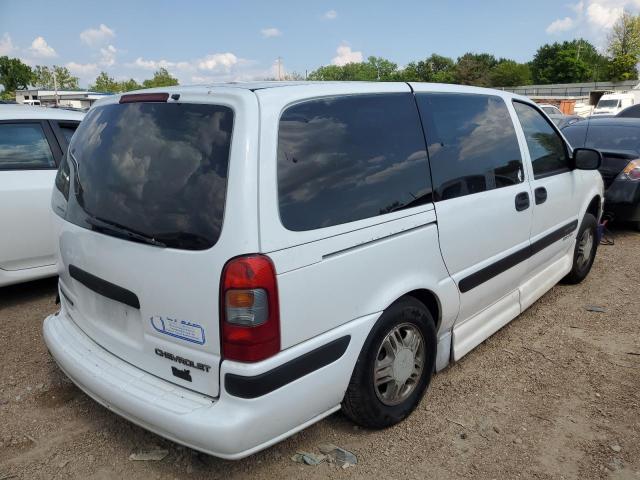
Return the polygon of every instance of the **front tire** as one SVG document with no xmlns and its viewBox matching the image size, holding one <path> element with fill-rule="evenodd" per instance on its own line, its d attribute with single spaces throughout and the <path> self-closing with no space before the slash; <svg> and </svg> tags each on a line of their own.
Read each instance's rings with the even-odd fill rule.
<svg viewBox="0 0 640 480">
<path fill-rule="evenodd" d="M 403 297 L 390 306 L 381 316 L 368 336 L 358 359 L 342 404 L 343 412 L 356 423 L 369 428 L 386 428 L 403 420 L 415 409 L 430 381 L 434 371 L 437 344 L 434 319 L 425 305 L 413 297 Z"/>
<path fill-rule="evenodd" d="M 577 284 L 583 281 L 590 271 L 594 261 L 598 246 L 597 233 L 597 222 L 595 217 L 591 213 L 586 213 L 578 232 L 574 253 L 572 269 L 568 275 L 563 280 L 564 283 L 573 284 Z"/>
</svg>

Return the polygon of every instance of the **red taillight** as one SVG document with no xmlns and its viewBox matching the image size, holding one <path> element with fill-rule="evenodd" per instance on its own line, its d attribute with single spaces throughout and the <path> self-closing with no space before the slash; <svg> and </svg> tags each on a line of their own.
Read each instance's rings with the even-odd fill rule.
<svg viewBox="0 0 640 480">
<path fill-rule="evenodd" d="M 169 93 L 143 93 L 139 94 L 126 94 L 121 96 L 119 102 L 121 104 L 125 103 L 148 102 L 166 102 L 169 97 Z"/>
<path fill-rule="evenodd" d="M 280 328 L 278 294 L 275 269 L 269 257 L 257 254 L 234 258 L 225 265 L 222 273 L 220 295 L 220 314 L 223 358 L 244 362 L 256 362 L 272 356 L 280 351 Z"/>
</svg>

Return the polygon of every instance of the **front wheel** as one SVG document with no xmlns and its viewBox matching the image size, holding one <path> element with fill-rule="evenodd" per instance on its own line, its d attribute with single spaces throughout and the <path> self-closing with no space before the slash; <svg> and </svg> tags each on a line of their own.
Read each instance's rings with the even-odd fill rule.
<svg viewBox="0 0 640 480">
<path fill-rule="evenodd" d="M 358 359 L 342 404 L 344 413 L 358 424 L 370 428 L 385 428 L 400 422 L 415 409 L 431 379 L 434 369 L 437 344 L 434 321 L 429 311 L 423 304 L 413 297 L 403 297 L 388 308 L 376 323 L 365 343 Z"/>
<path fill-rule="evenodd" d="M 597 222 L 595 217 L 591 213 L 586 213 L 578 232 L 574 253 L 572 269 L 569 273 L 563 280 L 564 283 L 575 284 L 582 282 L 589 273 L 594 261 L 598 246 L 597 233 Z"/>
</svg>

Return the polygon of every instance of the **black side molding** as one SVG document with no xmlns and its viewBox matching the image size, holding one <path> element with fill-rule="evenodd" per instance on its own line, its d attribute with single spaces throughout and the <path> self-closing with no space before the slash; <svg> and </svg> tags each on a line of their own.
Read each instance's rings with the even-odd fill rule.
<svg viewBox="0 0 640 480">
<path fill-rule="evenodd" d="M 332 363 L 340 358 L 345 353 L 350 341 L 350 336 L 344 336 L 281 365 L 265 373 L 251 377 L 247 377 L 234 374 L 225 374 L 225 388 L 227 392 L 234 396 L 247 399 L 256 398 L 271 392 L 312 372 Z"/>
<path fill-rule="evenodd" d="M 106 297 L 137 309 L 140 309 L 140 303 L 136 294 L 126 289 L 109 282 L 91 274 L 73 265 L 69 265 L 69 275 L 89 289 L 97 293 Z"/>
<path fill-rule="evenodd" d="M 531 245 L 531 257 L 545 248 L 560 240 L 566 236 L 569 235 L 578 228 L 578 220 L 574 220 L 574 221 L 554 231 L 538 240 Z"/>
<path fill-rule="evenodd" d="M 526 260 L 554 243 L 569 235 L 578 228 L 578 221 L 576 220 L 546 235 L 529 246 L 519 250 L 476 272 L 466 277 L 459 282 L 459 286 L 460 292 L 465 293 L 522 262 Z"/>
</svg>

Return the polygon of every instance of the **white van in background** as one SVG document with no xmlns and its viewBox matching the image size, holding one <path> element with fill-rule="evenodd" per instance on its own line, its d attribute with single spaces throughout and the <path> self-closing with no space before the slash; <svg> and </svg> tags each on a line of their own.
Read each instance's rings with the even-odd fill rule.
<svg viewBox="0 0 640 480">
<path fill-rule="evenodd" d="M 593 116 L 604 115 L 614 116 L 621 111 L 626 108 L 640 102 L 640 90 L 636 91 L 632 91 L 625 93 L 618 93 L 606 94 L 601 97 L 592 113 Z"/>
<path fill-rule="evenodd" d="M 416 408 L 434 372 L 459 359 L 526 309 L 561 279 L 577 284 L 588 275 L 598 247 L 596 232 L 603 196 L 599 151 L 571 148 L 551 120 L 529 99 L 494 90 L 451 85 L 381 82 L 275 82 L 164 88 L 111 96 L 94 104 L 73 138 L 58 175 L 51 203 L 59 229 L 60 311 L 44 320 L 44 342 L 62 370 L 93 399 L 140 426 L 195 449 L 229 459 L 241 458 L 279 441 L 341 408 L 355 423 L 382 429 L 403 420 Z"/>
</svg>

